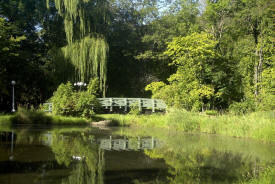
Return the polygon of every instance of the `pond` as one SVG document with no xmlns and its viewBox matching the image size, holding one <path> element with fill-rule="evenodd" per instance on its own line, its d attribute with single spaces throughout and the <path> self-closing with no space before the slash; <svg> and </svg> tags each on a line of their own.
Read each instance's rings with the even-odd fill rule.
<svg viewBox="0 0 275 184">
<path fill-rule="evenodd" d="M 25 125 L 9 127 L 0 131 L 0 184 L 30 184 L 34 183 L 47 184 L 134 184 L 199 183 L 236 183 L 255 177 L 267 167 L 274 167 L 275 159 L 275 145 L 265 144 L 252 140 L 234 138 L 203 134 L 189 134 L 175 131 L 152 128 L 105 128 L 83 127 L 65 127 L 29 126 Z"/>
</svg>

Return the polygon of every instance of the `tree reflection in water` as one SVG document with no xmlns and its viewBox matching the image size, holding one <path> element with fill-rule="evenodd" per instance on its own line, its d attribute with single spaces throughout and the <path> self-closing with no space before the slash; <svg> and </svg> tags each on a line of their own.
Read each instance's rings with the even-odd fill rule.
<svg viewBox="0 0 275 184">
<path fill-rule="evenodd" d="M 169 168 L 169 174 L 168 178 L 170 184 L 177 184 L 182 183 L 187 184 L 200 183 L 204 184 L 221 183 L 236 183 L 249 180 L 256 177 L 268 167 L 274 168 L 274 157 L 275 151 L 274 147 L 250 140 L 246 140 L 215 136 L 199 134 L 198 135 L 186 134 L 182 132 L 169 132 L 169 133 L 159 130 L 155 132 L 149 129 L 149 131 L 128 129 L 123 131 L 118 131 L 119 135 L 138 136 L 154 136 L 162 142 L 163 147 L 152 150 L 146 150 L 145 154 L 154 159 L 164 159 Z M 151 183 L 162 183 L 156 180 Z M 141 184 L 144 182 L 136 182 Z"/>
<path fill-rule="evenodd" d="M 53 179 L 54 183 L 71 184 L 101 184 L 105 183 L 134 184 L 178 184 L 182 183 L 186 184 L 197 183 L 205 184 L 210 183 L 234 183 L 248 180 L 259 175 L 264 170 L 268 167 L 274 168 L 274 157 L 275 151 L 273 146 L 267 145 L 249 140 L 236 139 L 198 134 L 199 135 L 186 134 L 177 132 L 173 133 L 150 130 L 148 134 L 142 133 L 136 130 L 126 129 L 118 130 L 118 135 L 114 132 L 108 132 L 108 135 L 102 135 L 101 132 L 94 133 L 91 129 L 85 130 L 81 128 L 77 130 L 73 129 L 66 129 L 66 131 L 57 130 L 37 131 L 34 132 L 21 130 L 16 130 L 14 138 L 15 146 L 14 160 L 2 162 L 2 170 L 7 167 L 13 167 L 5 174 L 20 173 L 25 169 L 31 176 L 32 172 L 36 172 L 36 181 L 47 182 Z M 123 143 L 126 150 L 104 150 L 105 146 L 108 142 L 110 135 L 114 136 L 112 148 L 118 148 L 116 144 Z M 10 153 L 11 148 L 4 145 L 10 145 L 10 142 L 3 142 L 3 148 L 7 151 L 3 153 L 3 158 Z M 3 141 L 11 139 L 11 133 L 7 133 L 3 134 Z M 140 148 L 147 148 L 144 150 Z M 14 163 L 17 164 L 15 168 Z"/>
<path fill-rule="evenodd" d="M 72 166 L 73 170 L 70 175 L 66 178 L 62 179 L 62 184 L 104 184 L 103 178 L 104 170 L 104 152 L 99 149 L 98 145 L 92 142 L 93 137 L 83 134 L 76 134 L 73 136 L 67 136 L 60 134 L 52 134 L 52 142 L 51 147 L 53 152 L 55 153 L 55 157 L 58 163 L 66 165 L 67 167 Z"/>
</svg>

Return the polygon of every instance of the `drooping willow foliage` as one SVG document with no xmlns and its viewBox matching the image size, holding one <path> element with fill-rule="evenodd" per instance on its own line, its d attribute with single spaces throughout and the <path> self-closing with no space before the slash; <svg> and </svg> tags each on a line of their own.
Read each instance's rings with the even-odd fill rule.
<svg viewBox="0 0 275 184">
<path fill-rule="evenodd" d="M 105 38 L 101 31 L 105 29 L 101 25 L 105 25 L 107 21 L 106 17 L 107 13 L 107 1 L 103 0 L 57 0 L 49 1 L 51 0 L 46 0 L 48 8 L 54 5 L 58 11 L 59 15 L 63 16 L 64 22 L 64 27 L 68 44 L 68 45 L 62 48 L 61 49 L 66 61 L 69 61 L 74 67 L 75 72 L 73 72 L 71 77 L 76 81 L 84 81 L 88 82 L 91 77 L 99 77 L 100 81 L 100 88 L 103 93 L 103 96 L 105 96 L 105 88 L 107 76 L 107 59 L 109 48 Z"/>
<path fill-rule="evenodd" d="M 76 80 L 84 81 L 88 81 L 91 77 L 97 77 L 98 74 L 100 78 L 100 89 L 103 90 L 106 82 L 107 65 L 107 61 L 108 45 L 105 40 L 106 39 L 95 37 L 84 37 L 84 38 L 71 44 L 69 44 L 61 49 L 66 59 L 70 60 L 75 67 L 75 72 L 74 76 Z"/>
</svg>

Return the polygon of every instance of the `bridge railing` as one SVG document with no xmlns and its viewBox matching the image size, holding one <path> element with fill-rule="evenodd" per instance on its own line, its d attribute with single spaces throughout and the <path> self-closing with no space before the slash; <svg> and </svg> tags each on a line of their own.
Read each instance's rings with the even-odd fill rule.
<svg viewBox="0 0 275 184">
<path fill-rule="evenodd" d="M 54 103 L 43 103 L 43 111 L 46 112 L 52 112 L 53 104 Z"/>
<path fill-rule="evenodd" d="M 153 113 L 154 112 L 157 110 L 166 110 L 166 105 L 163 100 L 156 99 L 138 98 L 97 98 L 101 106 L 107 108 L 112 112 L 114 107 L 117 107 L 124 108 L 124 111 L 128 111 L 130 107 L 134 106 L 138 106 L 140 111 L 142 111 L 142 109 L 151 109 Z M 44 103 L 43 106 L 44 111 L 47 112 L 52 112 L 53 104 L 51 103 Z"/>
<path fill-rule="evenodd" d="M 113 107 L 124 107 L 125 111 L 126 111 L 132 106 L 138 106 L 140 111 L 144 108 L 148 109 L 152 109 L 152 112 L 155 112 L 156 109 L 160 110 L 164 110 L 166 109 L 166 105 L 163 100 L 156 99 L 138 98 L 98 98 L 99 101 L 102 107 L 106 107 L 111 109 L 109 110 L 112 111 L 113 109 Z"/>
</svg>

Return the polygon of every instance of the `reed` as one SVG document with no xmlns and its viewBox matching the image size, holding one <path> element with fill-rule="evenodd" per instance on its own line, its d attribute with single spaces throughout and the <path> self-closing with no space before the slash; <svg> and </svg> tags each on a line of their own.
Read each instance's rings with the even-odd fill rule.
<svg viewBox="0 0 275 184">
<path fill-rule="evenodd" d="M 273 184 L 275 180 L 275 168 L 269 167 L 271 168 L 267 168 L 264 172 L 260 173 L 258 177 L 253 178 L 247 181 L 242 181 L 237 184 Z"/>
</svg>

